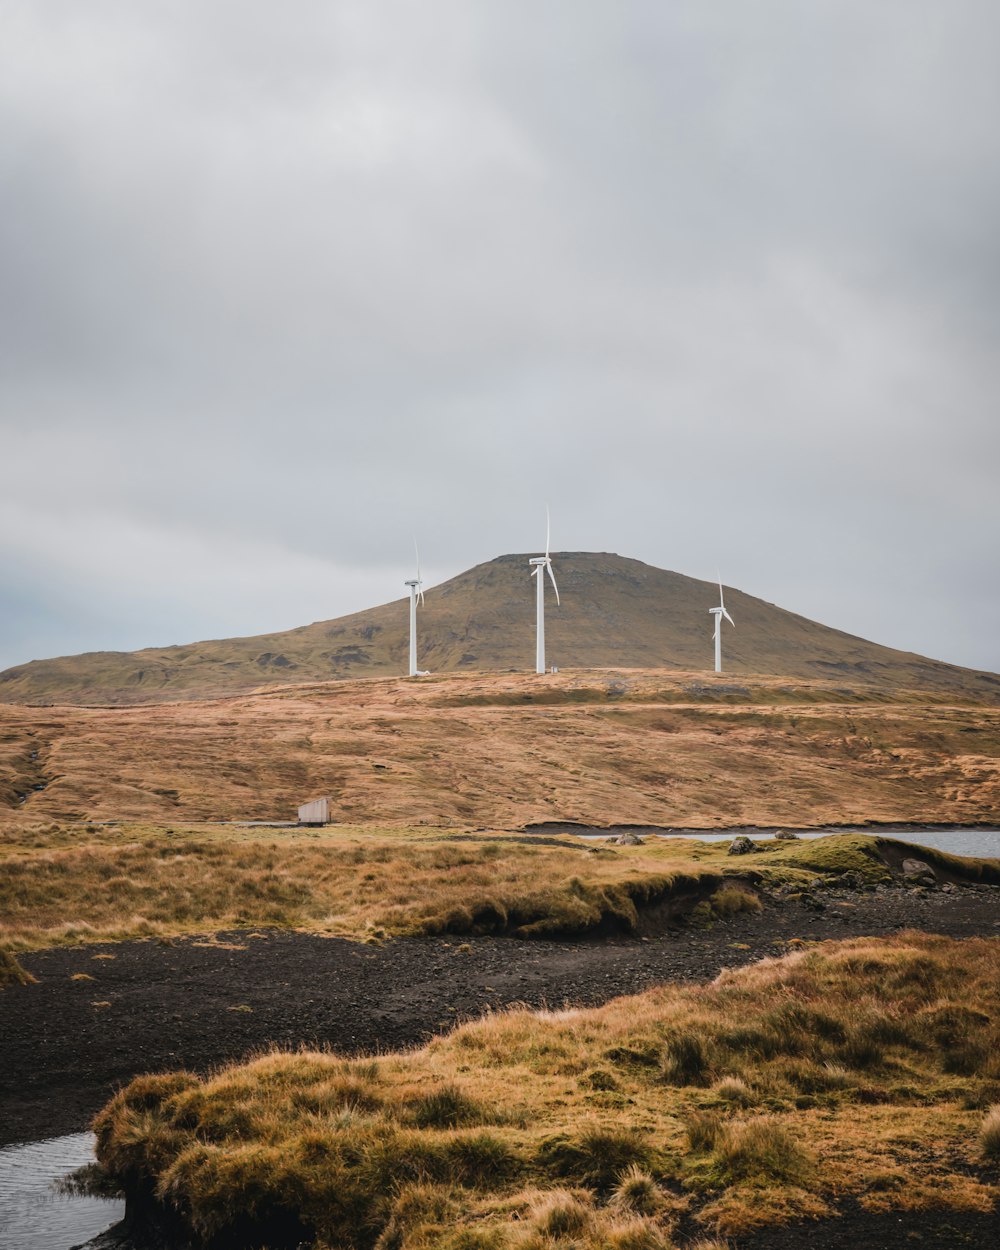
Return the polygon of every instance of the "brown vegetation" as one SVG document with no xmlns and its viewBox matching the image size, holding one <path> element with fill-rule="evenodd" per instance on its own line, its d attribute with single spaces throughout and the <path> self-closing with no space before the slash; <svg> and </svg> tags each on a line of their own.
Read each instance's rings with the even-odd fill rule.
<svg viewBox="0 0 1000 1250">
<path fill-rule="evenodd" d="M 30 983 L 35 979 L 21 966 L 14 953 L 0 946 L 0 990 L 7 985 L 19 984 L 25 985 Z"/>
<path fill-rule="evenodd" d="M 905 843 L 852 833 L 794 842 L 764 840 L 751 856 L 729 857 L 727 844 L 652 837 L 633 847 L 596 844 L 569 836 L 545 839 L 453 832 L 329 828 L 322 831 L 239 830 L 230 827 L 172 828 L 127 826 L 11 830 L 0 849 L 0 940 L 14 950 L 70 942 L 168 935 L 257 926 L 293 927 L 365 939 L 408 934 L 512 934 L 528 938 L 658 930 L 683 917 L 700 924 L 761 908 L 756 886 L 807 887 L 818 879 L 850 873 L 853 880 L 872 883 L 891 879 L 888 864 L 915 852 Z M 1000 883 L 1000 861 L 964 859 L 921 848 L 943 879 Z"/>
<path fill-rule="evenodd" d="M 299 802 L 329 793 L 333 820 L 348 824 L 519 827 L 554 818 L 601 825 L 609 821 L 701 828 L 920 821 L 974 823 L 1000 819 L 1000 709 L 924 702 L 900 695 L 893 703 L 859 690 L 765 678 L 713 682 L 702 674 L 580 672 L 551 675 L 468 676 L 340 682 L 217 701 L 117 709 L 0 707 L 0 829 L 52 821 L 145 820 L 161 822 L 293 818 Z"/>
<path fill-rule="evenodd" d="M 279 840 L 270 832 L 253 836 L 229 829 L 199 830 L 136 828 L 82 831 L 58 828 L 24 834 L 0 856 L 0 937 L 13 947 L 44 946 L 59 942 L 159 935 L 259 925 L 298 927 L 363 938 L 412 933 L 515 933 L 521 936 L 578 935 L 602 930 L 636 931 L 643 911 L 657 907 L 666 916 L 677 898 L 709 896 L 722 881 L 721 869 L 658 843 L 626 853 L 595 849 L 568 838 L 563 843 L 530 845 L 499 836 L 479 839 L 404 832 L 378 836 L 357 830 L 331 830 L 309 836 L 292 832 Z"/>
<path fill-rule="evenodd" d="M 201 1080 L 186 1073 L 138 1078 L 97 1117 L 98 1155 L 105 1168 L 134 1192 L 153 1193 L 201 1237 L 253 1230 L 277 1246 L 305 1239 L 319 1246 L 520 1250 L 571 1241 L 583 1250 L 612 1246 L 666 1250 L 676 1242 L 680 1219 L 709 1235 L 733 1235 L 762 1224 L 827 1214 L 849 1196 L 868 1210 L 990 1210 L 1000 1194 L 995 1172 L 980 1168 L 987 1138 L 981 1113 L 1000 1088 L 1000 942 L 907 936 L 831 943 L 728 973 L 701 988 L 667 986 L 593 1010 L 501 1013 L 460 1027 L 422 1049 L 360 1062 L 317 1053 L 269 1054 Z M 957 1039 L 978 1060 L 957 1072 L 952 1059 Z M 752 1106 L 720 1091 L 750 1090 Z"/>
<path fill-rule="evenodd" d="M 980 1138 L 983 1156 L 991 1160 L 1000 1160 L 1000 1103 L 990 1108 L 983 1122 L 980 1132 Z"/>
</svg>

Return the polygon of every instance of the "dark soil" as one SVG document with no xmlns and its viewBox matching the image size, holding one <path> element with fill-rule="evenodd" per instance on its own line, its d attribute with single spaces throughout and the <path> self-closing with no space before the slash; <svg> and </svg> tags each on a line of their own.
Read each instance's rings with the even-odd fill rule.
<svg viewBox="0 0 1000 1250">
<path fill-rule="evenodd" d="M 817 940 L 892 933 L 909 927 L 956 937 L 1000 936 L 1000 888 L 972 887 L 927 892 L 881 886 L 876 891 L 832 889 L 803 900 L 766 898 L 764 910 L 703 929 L 674 929 L 647 937 L 561 942 L 496 938 L 406 939 L 371 945 L 284 931 L 241 932 L 198 938 L 58 948 L 24 955 L 20 961 L 38 982 L 0 992 L 0 1146 L 82 1130 L 110 1095 L 137 1073 L 178 1067 L 200 1072 L 270 1046 L 319 1046 L 345 1053 L 375 1052 L 417 1045 L 461 1019 L 517 1002 L 532 1006 L 593 1005 L 670 980 L 698 981 L 712 978 L 722 969 L 784 952 L 791 938 Z M 895 1248 L 1000 1245 L 1000 1216 L 941 1215 L 950 1232 L 937 1234 L 933 1218 L 845 1213 L 843 1220 L 804 1229 L 772 1230 L 745 1244 L 756 1250 L 785 1250 L 862 1245 Z"/>
<path fill-rule="evenodd" d="M 852 1203 L 846 1206 L 838 1219 L 765 1230 L 740 1242 L 733 1250 L 964 1250 L 994 1250 L 1000 1243 L 1000 1209 L 987 1213 L 945 1211 L 927 1212 L 898 1212 L 874 1215 Z"/>
</svg>

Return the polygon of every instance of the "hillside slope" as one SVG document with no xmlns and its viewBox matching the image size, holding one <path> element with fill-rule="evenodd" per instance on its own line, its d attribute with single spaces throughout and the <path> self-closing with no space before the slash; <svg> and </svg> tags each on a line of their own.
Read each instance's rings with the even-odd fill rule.
<svg viewBox="0 0 1000 1250">
<path fill-rule="evenodd" d="M 138 819 L 172 824 L 192 820 L 293 819 L 299 802 L 327 793 L 337 822 L 373 825 L 519 826 L 536 821 L 627 822 L 712 828 L 743 824 L 811 826 L 865 821 L 974 823 L 1000 820 L 1000 709 L 911 696 L 905 703 L 859 688 L 765 677 L 713 683 L 697 672 L 578 671 L 553 675 L 441 675 L 419 680 L 385 678 L 304 685 L 249 696 L 124 708 L 38 708 L 0 704 L 0 831 L 57 821 Z"/>
<path fill-rule="evenodd" d="M 402 599 L 352 615 L 273 634 L 119 653 L 103 652 L 33 662 L 0 672 L 0 702 L 114 704 L 169 701 L 239 693 L 270 686 L 366 676 L 395 676 L 407 671 L 408 601 Z M 709 670 L 712 664 L 710 607 L 718 601 L 715 585 L 609 553 L 558 553 L 554 555 L 562 602 L 558 608 L 549 593 L 546 614 L 547 659 L 561 668 L 597 668 Z M 738 628 L 724 627 L 724 668 L 728 674 L 773 674 L 799 678 L 830 678 L 882 689 L 933 690 L 991 702 L 1000 699 L 1000 678 L 884 647 L 818 624 L 737 590 L 727 589 L 727 603 Z M 475 567 L 429 590 L 419 616 L 420 666 L 436 673 L 463 671 L 532 671 L 534 667 L 534 585 L 525 555 L 506 555 Z"/>
</svg>

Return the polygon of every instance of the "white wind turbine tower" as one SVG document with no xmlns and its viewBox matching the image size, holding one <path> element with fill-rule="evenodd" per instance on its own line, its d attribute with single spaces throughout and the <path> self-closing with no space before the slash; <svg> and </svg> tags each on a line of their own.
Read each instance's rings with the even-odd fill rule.
<svg viewBox="0 0 1000 1250">
<path fill-rule="evenodd" d="M 710 609 L 710 614 L 714 615 L 715 621 L 713 637 L 715 650 L 715 672 L 721 672 L 721 621 L 724 616 L 735 629 L 735 623 L 725 608 L 724 604 L 723 589 L 721 581 L 721 574 L 718 578 L 720 596 L 720 605 Z"/>
<path fill-rule="evenodd" d="M 409 612 L 409 677 L 428 675 L 417 669 L 417 649 L 416 614 L 418 598 L 422 607 L 424 602 L 420 572 L 419 550 L 414 540 L 416 559 L 416 577 L 403 583 L 409 588 L 410 595 Z"/>
<path fill-rule="evenodd" d="M 558 590 L 552 569 L 552 562 L 550 556 L 550 520 L 548 507 L 546 507 L 546 520 L 547 526 L 545 556 L 530 559 L 529 563 L 533 566 L 532 576 L 537 577 L 536 590 L 536 673 L 542 674 L 546 671 L 545 662 L 544 610 L 544 574 L 547 572 L 554 589 L 557 605 L 560 603 Z"/>
</svg>

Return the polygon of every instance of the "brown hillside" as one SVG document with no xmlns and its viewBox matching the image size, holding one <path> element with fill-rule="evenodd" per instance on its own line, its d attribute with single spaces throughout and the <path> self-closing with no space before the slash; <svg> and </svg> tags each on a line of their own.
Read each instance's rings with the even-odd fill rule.
<svg viewBox="0 0 1000 1250">
<path fill-rule="evenodd" d="M 814 826 L 866 821 L 996 822 L 1000 817 L 1000 709 L 917 697 L 894 702 L 863 688 L 774 678 L 713 679 L 699 673 L 604 670 L 545 675 L 463 675 L 325 683 L 227 699 L 117 708 L 0 706 L 0 829 L 58 821 L 135 819 L 171 824 L 194 820 L 289 819 L 303 800 L 329 793 L 336 821 L 373 825 L 519 826 L 536 821 L 628 822 L 711 828 L 742 824 Z"/>
<path fill-rule="evenodd" d="M 212 697 L 282 684 L 406 673 L 409 614 L 405 598 L 352 615 L 274 634 L 122 653 L 104 652 L 33 662 L 0 673 L 0 702 L 119 704 Z M 553 557 L 563 603 L 547 595 L 547 659 L 561 668 L 603 668 L 709 670 L 712 664 L 710 607 L 718 601 L 715 585 L 612 554 L 558 553 Z M 918 689 L 993 701 L 1000 699 L 1000 678 L 880 646 L 816 623 L 737 590 L 727 589 L 727 604 L 738 628 L 724 625 L 723 666 L 729 675 L 775 674 L 804 679 L 825 678 L 887 690 Z M 428 591 L 419 618 L 421 667 L 434 672 L 532 671 L 534 667 L 534 586 L 525 555 L 507 555 L 477 566 Z"/>
</svg>

